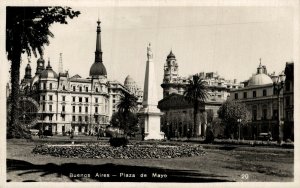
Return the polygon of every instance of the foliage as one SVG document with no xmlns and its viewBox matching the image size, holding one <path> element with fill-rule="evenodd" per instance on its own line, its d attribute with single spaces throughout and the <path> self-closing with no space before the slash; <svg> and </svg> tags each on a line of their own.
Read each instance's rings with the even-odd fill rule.
<svg viewBox="0 0 300 188">
<path fill-rule="evenodd" d="M 196 135 L 199 131 L 198 130 L 197 115 L 199 110 L 200 104 L 204 103 L 204 102 L 208 96 L 207 89 L 206 85 L 204 81 L 199 74 L 196 74 L 192 76 L 192 79 L 189 79 L 188 83 L 185 90 L 184 95 L 185 98 L 188 102 L 193 104 L 194 114 L 194 127 L 192 133 L 193 131 L 194 136 L 198 136 Z"/>
<path fill-rule="evenodd" d="M 235 101 L 228 101 L 224 102 L 218 111 L 218 115 L 222 122 L 225 126 L 225 135 L 228 137 L 232 137 L 233 133 L 236 137 L 237 136 L 236 134 L 239 126 L 238 119 L 241 119 L 241 125 L 247 125 L 247 124 L 250 120 L 250 113 L 247 109 L 245 104 Z"/>
<path fill-rule="evenodd" d="M 18 135 L 23 135 L 27 132 L 25 127 L 17 127 L 22 126 L 18 121 L 18 113 L 17 108 L 19 96 L 20 68 L 21 58 L 21 54 L 26 52 L 29 57 L 32 53 L 37 57 L 37 52 L 42 55 L 44 49 L 44 45 L 49 45 L 49 37 L 55 37 L 48 28 L 54 23 L 68 24 L 67 23 L 66 19 L 76 17 L 81 13 L 78 11 L 74 11 L 69 7 L 6 7 L 6 48 L 7 58 L 11 63 L 10 73 L 12 89 L 11 92 L 11 110 L 10 117 L 11 121 L 9 122 L 7 130 L 8 138 L 12 138 Z M 26 131 L 23 133 L 12 133 L 15 131 Z"/>
<path fill-rule="evenodd" d="M 110 145 L 114 147 L 118 147 L 123 146 L 123 147 L 127 145 L 129 141 L 128 140 L 127 138 L 123 137 L 118 137 L 120 138 L 116 137 L 111 137 L 109 141 Z"/>
<path fill-rule="evenodd" d="M 136 111 L 137 107 L 137 98 L 133 95 L 127 92 L 123 91 L 119 101 L 117 105 L 119 117 L 122 117 L 121 119 L 119 118 L 120 122 L 120 128 L 124 129 L 124 133 L 126 136 L 128 132 L 132 125 L 133 127 L 135 123 L 136 122 L 131 120 L 135 120 L 135 118 L 132 114 Z"/>
<path fill-rule="evenodd" d="M 127 129 L 127 133 L 132 133 L 138 131 L 138 118 L 136 114 L 131 112 L 129 112 L 126 118 L 126 120 L 124 120 L 124 116 L 118 112 L 112 115 L 111 121 L 110 123 L 112 127 L 114 127 L 119 128 L 124 130 Z"/>
<path fill-rule="evenodd" d="M 188 157 L 199 156 L 203 156 L 205 153 L 202 146 L 198 145 L 178 144 L 174 148 L 174 145 L 163 145 L 163 148 L 159 145 L 149 145 L 147 142 L 147 145 L 135 144 L 129 147 L 109 147 L 97 144 L 91 144 L 79 146 L 65 146 L 45 145 L 38 145 L 33 149 L 32 153 L 37 154 L 46 155 L 50 155 L 58 157 L 77 158 L 90 158 L 127 159 L 153 159 L 162 158 L 166 159 L 171 158 Z"/>
<path fill-rule="evenodd" d="M 224 137 L 224 126 L 222 124 L 221 119 L 217 118 L 215 118 L 212 122 L 212 124 L 211 122 L 213 132 L 215 137 L 220 138 Z"/>
</svg>

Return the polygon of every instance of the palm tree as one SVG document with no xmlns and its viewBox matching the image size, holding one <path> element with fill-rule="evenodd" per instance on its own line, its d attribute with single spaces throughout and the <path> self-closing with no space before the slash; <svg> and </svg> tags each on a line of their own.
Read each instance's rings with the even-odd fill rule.
<svg viewBox="0 0 300 188">
<path fill-rule="evenodd" d="M 53 33 L 50 32 L 49 28 L 53 23 L 57 22 L 63 24 L 67 24 L 66 18 L 72 18 L 76 17 L 81 13 L 78 11 L 74 11 L 69 7 L 6 7 L 6 47 L 7 57 L 11 64 L 10 74 L 12 87 L 10 101 L 11 99 L 11 106 L 10 121 L 8 125 L 8 133 L 14 132 L 14 131 L 22 129 L 19 124 L 18 119 L 18 113 L 17 106 L 18 108 L 19 91 L 20 73 L 21 55 L 26 52 L 29 57 L 32 52 L 36 58 L 37 53 L 43 55 L 44 45 L 49 45 L 49 36 L 54 37 Z M 8 137 L 15 137 L 12 135 L 8 135 Z"/>
<path fill-rule="evenodd" d="M 200 104 L 204 103 L 205 99 L 208 97 L 207 88 L 204 82 L 204 81 L 199 74 L 194 74 L 186 86 L 186 91 L 185 89 L 184 96 L 185 98 L 188 102 L 193 104 L 194 113 L 193 111 L 194 119 L 194 125 L 193 136 L 197 136 L 198 128 L 197 120 L 197 116 L 199 109 Z"/>
<path fill-rule="evenodd" d="M 127 126 L 128 121 L 127 120 L 130 114 L 131 113 L 135 112 L 137 108 L 137 98 L 133 95 L 127 92 L 123 91 L 121 96 L 120 99 L 121 100 L 117 103 L 118 113 L 123 117 L 123 121 L 124 133 L 126 136 L 128 132 L 128 124 Z"/>
</svg>

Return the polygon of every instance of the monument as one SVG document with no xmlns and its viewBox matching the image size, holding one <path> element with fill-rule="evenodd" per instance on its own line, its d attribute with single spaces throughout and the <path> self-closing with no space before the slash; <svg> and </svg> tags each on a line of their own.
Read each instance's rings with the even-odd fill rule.
<svg viewBox="0 0 300 188">
<path fill-rule="evenodd" d="M 156 139 L 154 140 L 159 140 L 164 138 L 163 134 L 165 133 L 161 132 L 160 117 L 163 114 L 157 107 L 158 102 L 157 97 L 157 92 L 155 84 L 156 84 L 155 77 L 155 72 L 153 60 L 153 54 L 151 49 L 151 45 L 150 42 L 147 48 L 147 57 L 146 68 L 144 86 L 143 102 L 142 103 L 143 107 L 141 109 L 138 114 L 139 114 L 141 125 L 144 128 L 145 140 Z"/>
</svg>

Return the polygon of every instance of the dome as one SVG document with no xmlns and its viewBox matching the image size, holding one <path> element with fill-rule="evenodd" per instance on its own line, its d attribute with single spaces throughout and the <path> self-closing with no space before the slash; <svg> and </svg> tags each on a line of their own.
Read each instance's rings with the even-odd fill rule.
<svg viewBox="0 0 300 188">
<path fill-rule="evenodd" d="M 271 78 L 267 75 L 263 73 L 261 73 L 259 74 L 253 75 L 249 80 L 248 86 L 253 86 L 262 85 L 271 84 L 273 83 Z"/>
<path fill-rule="evenodd" d="M 90 69 L 90 76 L 106 76 L 107 74 L 106 69 L 102 62 L 97 62 L 93 63 L 93 64 Z"/>
<path fill-rule="evenodd" d="M 172 53 L 172 49 L 167 57 L 167 59 L 174 58 L 176 58 L 174 54 Z"/>
<path fill-rule="evenodd" d="M 39 81 L 39 75 L 35 75 L 32 79 L 31 81 L 31 85 L 33 85 L 37 82 Z"/>
<path fill-rule="evenodd" d="M 125 86 L 131 84 L 135 82 L 131 76 L 129 74 L 125 79 L 124 84 Z"/>
<path fill-rule="evenodd" d="M 50 61 L 48 61 L 48 65 L 45 70 L 42 71 L 41 74 L 40 78 L 56 78 L 58 77 L 56 72 L 53 70 L 52 69 L 51 64 L 50 66 Z"/>
</svg>

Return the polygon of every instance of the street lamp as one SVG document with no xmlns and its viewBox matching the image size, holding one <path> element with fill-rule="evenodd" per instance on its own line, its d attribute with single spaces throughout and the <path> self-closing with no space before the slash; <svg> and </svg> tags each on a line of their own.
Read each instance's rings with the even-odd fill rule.
<svg viewBox="0 0 300 188">
<path fill-rule="evenodd" d="M 278 127 L 278 143 L 281 144 L 282 140 L 282 136 L 281 129 L 280 124 L 281 126 L 280 109 L 280 92 L 284 87 L 285 79 L 286 77 L 283 72 L 281 72 L 278 77 L 272 77 L 274 93 L 277 95 L 278 105 L 278 115 L 277 119 Z"/>
<path fill-rule="evenodd" d="M 239 128 L 239 138 L 238 138 L 240 141 L 240 125 L 242 120 L 240 118 L 238 119 L 237 120 Z"/>
</svg>

